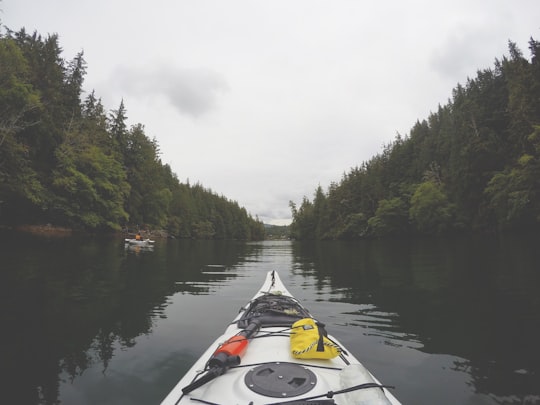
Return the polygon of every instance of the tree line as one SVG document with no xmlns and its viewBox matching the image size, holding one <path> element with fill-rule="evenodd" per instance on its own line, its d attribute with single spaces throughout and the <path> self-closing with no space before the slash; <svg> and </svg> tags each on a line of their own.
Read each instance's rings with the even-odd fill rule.
<svg viewBox="0 0 540 405">
<path fill-rule="evenodd" d="M 9 30 L 0 37 L 0 224 L 7 226 L 23 224 L 49 224 L 96 232 L 111 231 L 129 227 L 146 227 L 164 229 L 179 237 L 207 238 L 264 239 L 264 225 L 236 203 L 197 184 L 181 183 L 168 165 L 161 162 L 158 142 L 148 137 L 142 124 L 127 126 L 127 111 L 122 99 L 118 108 L 108 112 L 94 91 L 83 97 L 83 81 L 88 67 L 81 51 L 71 60 L 64 59 L 57 35 L 42 36 L 35 32 L 29 35 L 24 28 L 16 32 Z"/>
<path fill-rule="evenodd" d="M 460 232 L 522 232 L 540 229 L 540 43 L 531 38 L 529 44 L 531 59 L 526 59 L 515 43 L 509 41 L 509 55 L 495 61 L 493 68 L 478 71 L 476 77 L 453 89 L 451 99 L 422 121 L 418 120 L 406 136 L 398 135 L 376 155 L 343 175 L 339 182 L 333 182 L 325 192 L 320 185 L 315 191 L 312 201 L 305 196 L 299 205 L 290 201 L 293 220 L 291 227 L 292 236 L 298 239 L 331 239 L 415 235 L 439 235 Z"/>
</svg>

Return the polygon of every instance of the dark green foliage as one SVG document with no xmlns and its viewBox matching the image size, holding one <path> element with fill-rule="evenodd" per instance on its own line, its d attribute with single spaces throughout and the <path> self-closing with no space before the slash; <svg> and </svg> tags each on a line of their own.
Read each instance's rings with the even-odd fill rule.
<svg viewBox="0 0 540 405">
<path fill-rule="evenodd" d="M 418 186 L 411 198 L 410 203 L 409 215 L 411 220 L 419 231 L 426 234 L 440 234 L 446 232 L 451 228 L 453 221 L 453 207 L 449 202 L 445 192 L 440 185 L 432 181 L 426 181 Z"/>
<path fill-rule="evenodd" d="M 56 34 L 43 38 L 36 33 L 29 35 L 23 30 L 16 33 L 10 32 L 0 40 L 0 224 L 48 223 L 80 229 L 100 231 L 128 228 L 161 228 L 179 237 L 209 238 L 264 239 L 264 226 L 258 219 L 254 219 L 235 202 L 219 196 L 199 185 L 192 186 L 180 183 L 168 165 L 163 165 L 159 157 L 158 141 L 147 138 L 141 123 L 128 128 L 126 108 L 122 99 L 118 109 L 107 114 L 94 92 L 81 101 L 82 87 L 86 70 L 86 63 L 81 52 L 71 61 L 64 61 Z"/>
<path fill-rule="evenodd" d="M 30 128 L 35 128 L 39 122 L 36 112 L 42 110 L 42 104 L 39 94 L 30 83 L 32 73 L 29 64 L 17 42 L 11 38 L 1 38 L 0 43 L 0 210 L 4 211 L 8 210 L 12 214 L 6 218 L 6 222 L 16 222 L 19 215 L 33 215 L 36 208 L 44 203 L 44 188 L 30 156 L 26 131 Z M 13 199 L 6 198 L 9 194 Z"/>
<path fill-rule="evenodd" d="M 495 68 L 478 71 L 476 78 L 467 80 L 466 86 L 459 85 L 452 91 L 452 99 L 425 120 L 417 122 L 406 137 L 400 135 L 379 154 L 344 175 L 339 183 L 333 183 L 325 194 L 318 187 L 313 203 L 305 197 L 299 209 L 291 202 L 293 221 L 291 225 L 292 235 L 299 239 L 349 238 L 411 234 L 418 233 L 435 235 L 459 231 L 482 231 L 540 229 L 540 42 L 530 39 L 531 62 L 525 59 L 515 43 L 509 42 L 509 56 L 495 62 Z"/>
<path fill-rule="evenodd" d="M 534 227 L 540 220 L 540 126 L 535 126 L 534 132 L 526 139 L 530 146 L 531 154 L 525 153 L 518 158 L 515 165 L 495 174 L 490 180 L 484 191 L 489 200 L 489 206 L 493 209 L 497 224 L 502 229 L 510 229 Z"/>
<path fill-rule="evenodd" d="M 368 220 L 368 225 L 370 229 L 370 233 L 376 236 L 385 236 L 406 234 L 408 227 L 408 218 L 407 205 L 398 197 L 387 200 L 386 199 L 380 200 L 375 215 Z"/>
<path fill-rule="evenodd" d="M 53 178 L 51 190 L 54 194 L 50 210 L 50 214 L 55 223 L 76 227 L 81 226 L 91 229 L 120 229 L 119 224 L 127 222 L 128 215 L 123 206 L 124 200 L 129 194 L 130 187 L 126 180 L 126 175 L 122 167 L 116 159 L 94 143 L 90 132 L 75 132 L 66 134 L 65 142 L 56 149 L 57 166 L 53 171 Z"/>
<path fill-rule="evenodd" d="M 314 206 L 305 196 L 301 205 L 297 210 L 294 203 L 290 203 L 291 208 L 294 220 L 291 226 L 291 234 L 293 238 L 300 239 L 312 239 L 316 237 L 316 226 L 317 218 L 315 217 Z"/>
</svg>

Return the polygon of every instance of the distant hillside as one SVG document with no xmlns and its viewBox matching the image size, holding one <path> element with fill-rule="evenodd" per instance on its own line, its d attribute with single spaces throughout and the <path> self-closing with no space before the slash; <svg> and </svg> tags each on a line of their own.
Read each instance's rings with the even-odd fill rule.
<svg viewBox="0 0 540 405">
<path fill-rule="evenodd" d="M 289 239 L 290 237 L 290 226 L 279 226 L 267 224 L 264 224 L 265 232 L 265 238 L 268 239 Z"/>
</svg>

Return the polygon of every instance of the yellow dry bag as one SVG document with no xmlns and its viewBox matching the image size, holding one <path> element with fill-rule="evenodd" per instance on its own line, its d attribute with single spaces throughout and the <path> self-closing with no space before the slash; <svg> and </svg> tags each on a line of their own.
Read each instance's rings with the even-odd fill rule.
<svg viewBox="0 0 540 405">
<path fill-rule="evenodd" d="M 313 318 L 305 318 L 298 321 L 293 324 L 290 336 L 290 346 L 293 357 L 301 359 L 331 359 L 338 356 L 342 351 L 340 347 L 324 335 L 326 335 L 322 326 L 318 325 Z"/>
</svg>

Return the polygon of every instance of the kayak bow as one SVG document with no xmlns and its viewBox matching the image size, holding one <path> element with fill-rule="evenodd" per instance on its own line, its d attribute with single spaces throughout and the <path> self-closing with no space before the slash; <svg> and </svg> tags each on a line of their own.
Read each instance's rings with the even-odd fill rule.
<svg viewBox="0 0 540 405">
<path fill-rule="evenodd" d="M 243 404 L 303 404 L 333 404 L 400 405 L 399 401 L 388 391 L 389 387 L 381 384 L 354 356 L 344 350 L 343 345 L 324 330 L 324 325 L 316 321 L 302 305 L 288 292 L 275 270 L 267 273 L 263 287 L 241 311 L 224 333 L 195 363 L 163 401 L 162 405 L 184 404 L 196 402 L 216 405 Z M 297 350 L 296 346 L 309 339 L 304 350 Z"/>
</svg>

